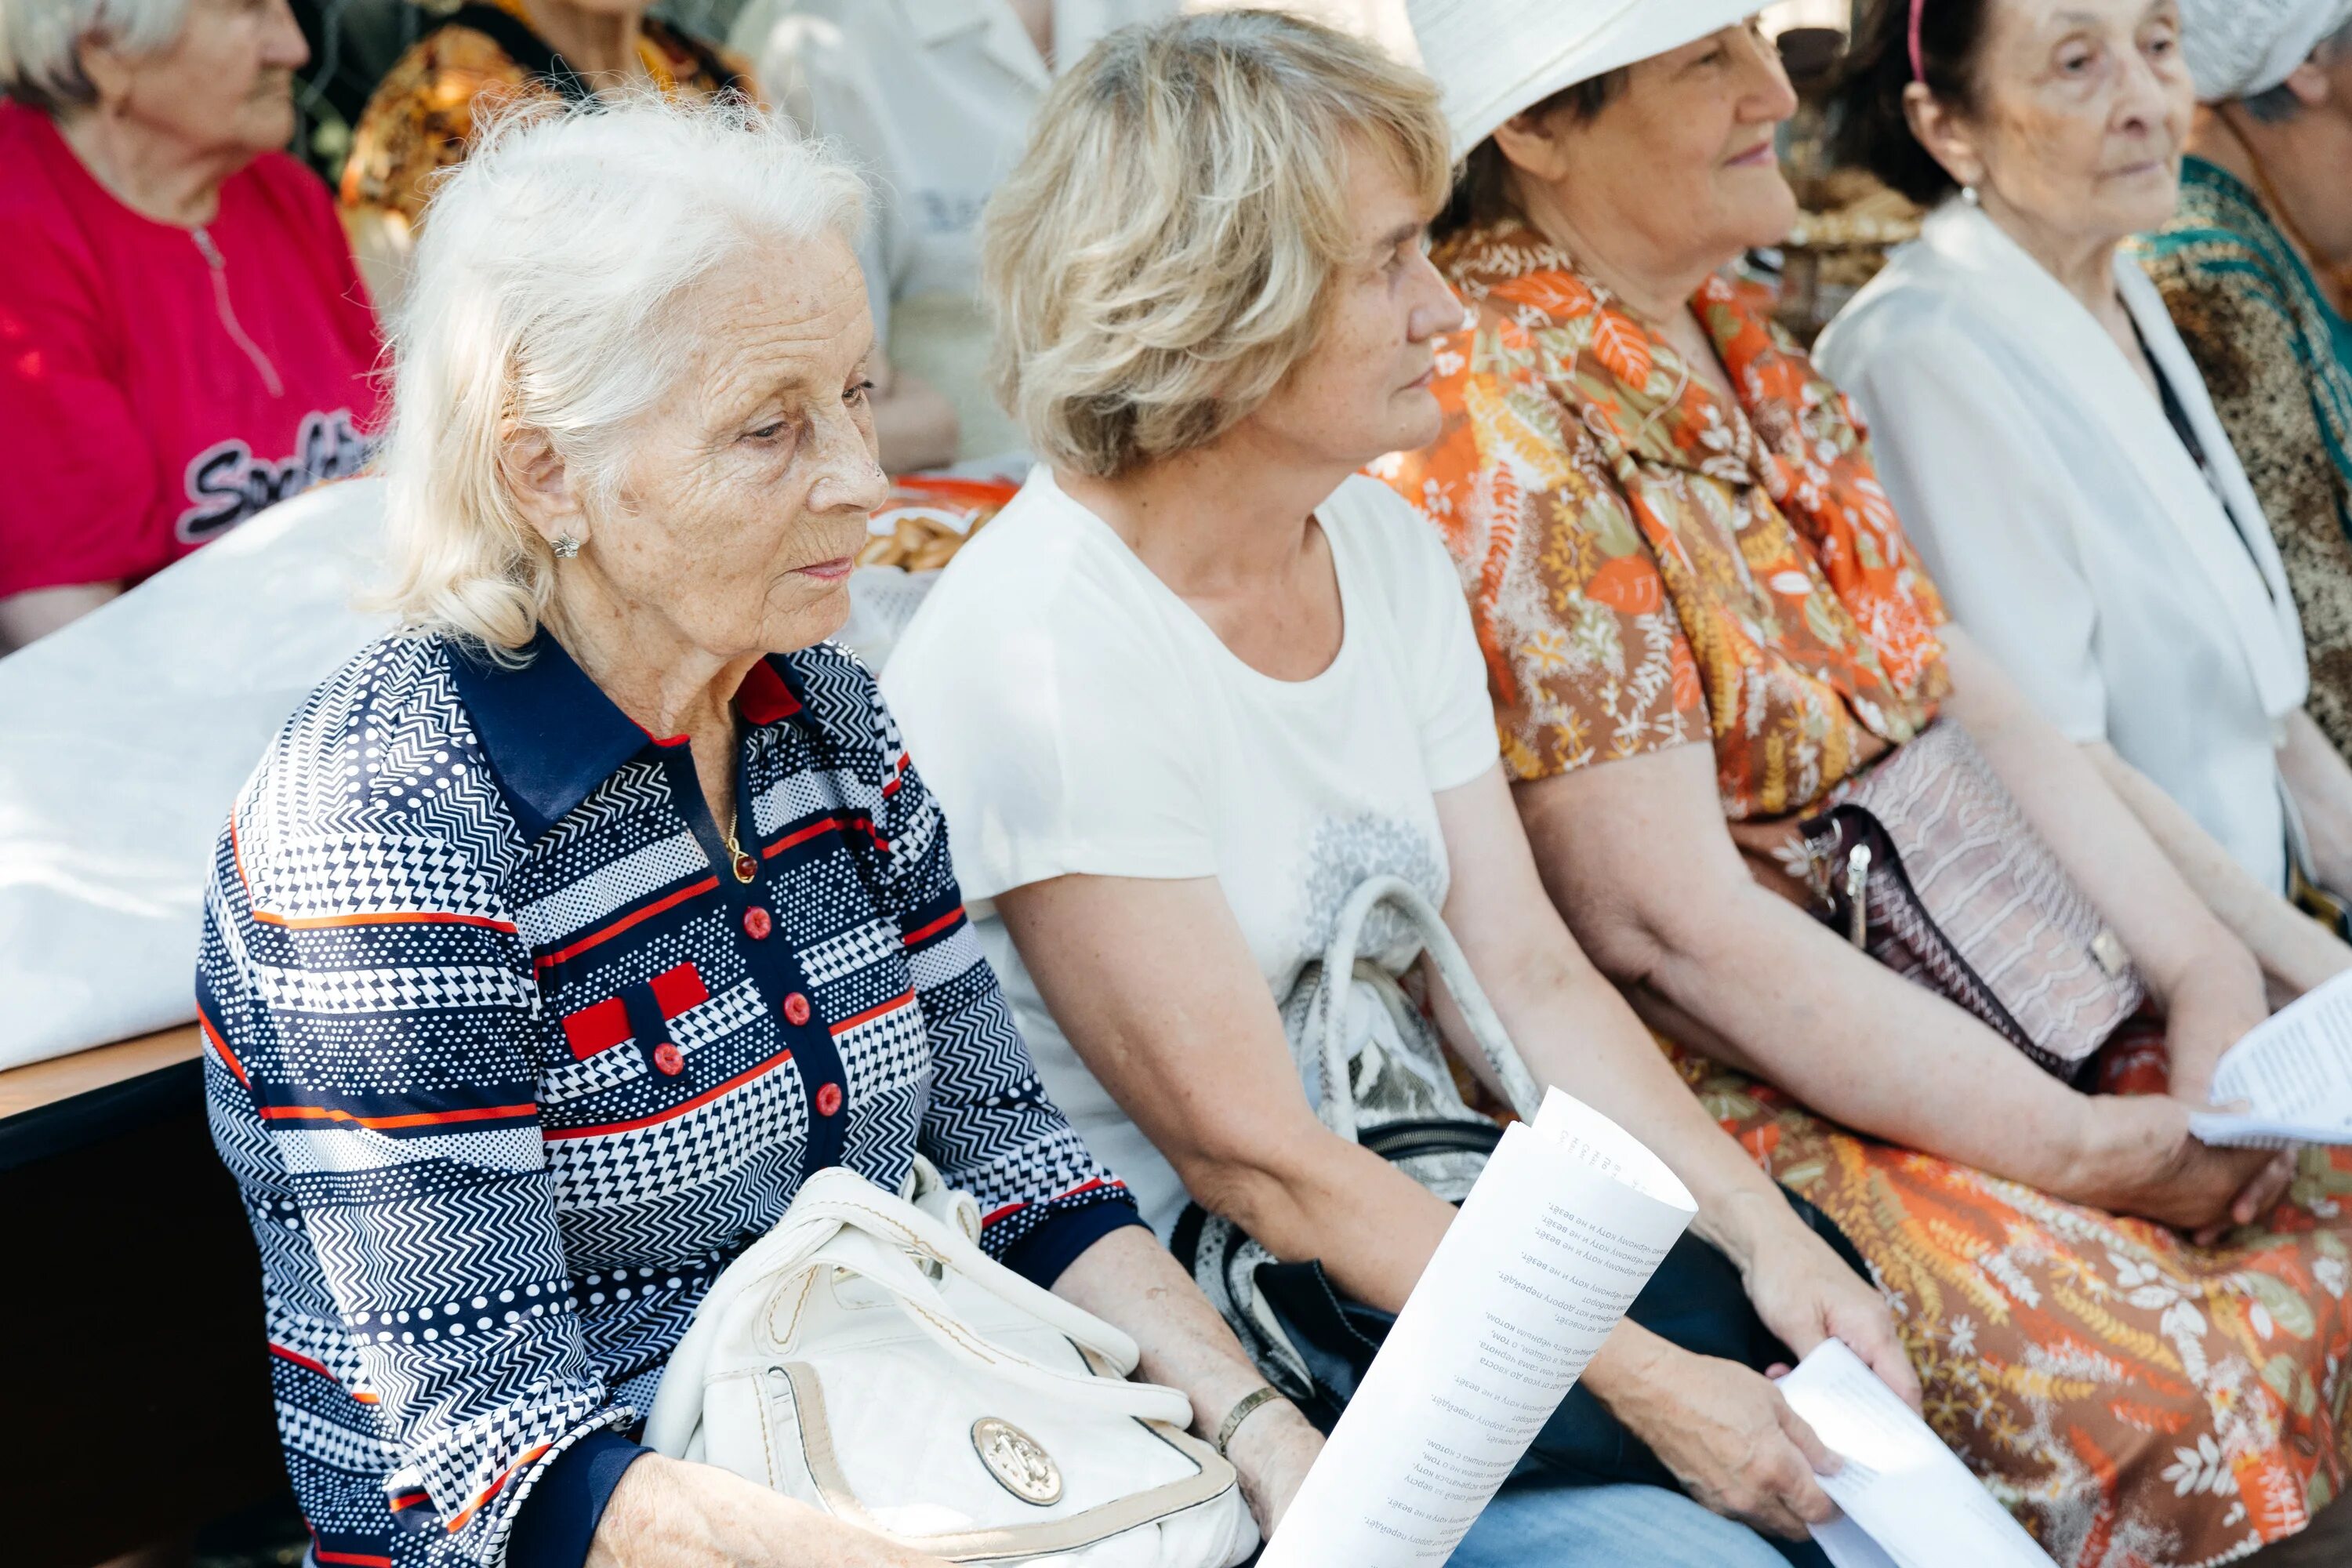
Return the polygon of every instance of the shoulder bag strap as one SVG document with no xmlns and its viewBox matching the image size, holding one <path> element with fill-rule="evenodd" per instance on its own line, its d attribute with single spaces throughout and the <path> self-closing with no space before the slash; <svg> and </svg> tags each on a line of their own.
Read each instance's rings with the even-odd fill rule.
<svg viewBox="0 0 2352 1568">
<path fill-rule="evenodd" d="M 1418 887 L 1394 875 L 1370 877 L 1354 890 L 1338 916 L 1322 966 L 1327 993 L 1322 1047 L 1326 1123 L 1352 1141 L 1356 1134 L 1353 1098 L 1349 1086 L 1345 1028 L 1346 1005 L 1362 929 L 1372 909 L 1386 902 L 1406 915 L 1416 927 L 1447 991 L 1504 1088 L 1515 1114 L 1531 1122 L 1540 1107 L 1541 1094 L 1443 918 Z"/>
<path fill-rule="evenodd" d="M 485 4 L 467 4 L 436 22 L 431 31 L 449 26 L 462 26 L 488 36 L 521 68 L 548 86 L 569 102 L 585 102 L 593 97 L 592 89 L 574 68 L 525 23 L 508 12 Z"/>
</svg>

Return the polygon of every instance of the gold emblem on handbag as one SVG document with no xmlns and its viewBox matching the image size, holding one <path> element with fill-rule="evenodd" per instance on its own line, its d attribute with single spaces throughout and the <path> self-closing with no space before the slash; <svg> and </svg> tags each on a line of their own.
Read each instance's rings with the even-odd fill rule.
<svg viewBox="0 0 2352 1568">
<path fill-rule="evenodd" d="M 993 1416 L 976 1420 L 971 1429 L 972 1444 L 988 1470 L 1010 1491 L 1024 1502 L 1045 1507 L 1058 1500 L 1064 1489 L 1060 1472 L 1050 1456 L 1034 1438 L 1007 1422 Z"/>
<path fill-rule="evenodd" d="M 1800 824 L 1811 866 L 1817 915 L 1886 966 L 1963 1006 L 2052 1073 L 2071 1079 L 2145 999 L 2145 991 L 2122 943 L 2030 824 L 1961 726 L 1942 721 L 1832 793 L 1826 808 Z"/>
<path fill-rule="evenodd" d="M 1247 1559 L 1259 1542 L 1232 1465 L 1188 1431 L 1193 1413 L 1180 1391 L 1131 1380 L 1138 1347 L 1121 1331 L 1003 1268 L 979 1248 L 979 1207 L 919 1158 L 903 1193 L 893 1195 L 842 1166 L 810 1176 L 782 1219 L 716 1279 L 664 1371 L 644 1440 L 666 1456 L 709 1463 L 937 1557 L 961 1563 L 1050 1562 L 1061 1568 L 1229 1568 Z"/>
</svg>

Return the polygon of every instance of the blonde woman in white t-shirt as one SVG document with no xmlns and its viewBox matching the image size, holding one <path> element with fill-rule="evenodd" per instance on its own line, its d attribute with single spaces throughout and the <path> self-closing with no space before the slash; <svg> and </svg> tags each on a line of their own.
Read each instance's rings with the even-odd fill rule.
<svg viewBox="0 0 2352 1568">
<path fill-rule="evenodd" d="M 1918 1395 L 1880 1297 L 1811 1231 L 1682 1085 L 1622 1000 L 1578 950 L 1546 896 L 1499 769 L 1480 658 L 1452 568 L 1412 510 L 1355 469 L 1436 433 L 1432 339 L 1461 319 L 1421 239 L 1449 184 L 1446 133 L 1428 81 L 1358 42 L 1295 19 L 1237 12 L 1118 34 L 1047 99 L 1029 156 L 991 206 L 982 256 L 1000 328 L 999 388 L 1045 460 L 1021 496 L 959 558 L 895 653 L 885 683 L 921 772 L 946 807 L 966 891 L 1049 1089 L 1163 1233 L 1188 1194 L 1288 1259 L 1318 1259 L 1340 1289 L 1380 1310 L 1401 1308 L 1452 1215 L 1448 1205 L 1317 1120 L 1295 1066 L 1275 1001 L 1324 943 L 1339 902 L 1367 874 L 1396 872 L 1438 902 L 1533 1072 L 1604 1110 L 1660 1153 L 1700 1198 L 1699 1232 L 1737 1264 L 1764 1324 L 1800 1353 L 1832 1334 L 1857 1349 L 1908 1399 Z M 1629 1322 L 1593 1362 L 1583 1383 L 1709 1509 L 1792 1542 L 1832 1510 L 1812 1473 L 1825 1455 L 1759 1372 L 1685 1352 Z M 1812 1561 L 1658 1488 L 1517 1483 L 1507 1489 L 1453 1561 L 1716 1566 Z M 1418 955 L 1402 937 L 1370 956 L 1397 973 Z"/>
</svg>

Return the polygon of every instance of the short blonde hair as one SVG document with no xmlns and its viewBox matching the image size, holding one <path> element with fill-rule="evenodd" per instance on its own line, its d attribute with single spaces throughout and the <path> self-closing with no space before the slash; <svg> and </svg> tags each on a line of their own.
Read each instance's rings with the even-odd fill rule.
<svg viewBox="0 0 2352 1568">
<path fill-rule="evenodd" d="M 994 390 L 1047 462 L 1101 478 L 1213 442 L 1259 406 L 1320 335 L 1330 283 L 1357 245 L 1347 195 L 1349 156 L 1360 146 L 1387 155 L 1433 213 L 1450 188 L 1449 142 L 1434 83 L 1362 41 L 1295 16 L 1242 9 L 1130 27 L 1108 37 L 1058 83 L 1043 104 L 1025 158 L 988 205 L 982 244 L 984 287 L 995 321 Z"/>
<path fill-rule="evenodd" d="M 449 633 L 497 653 L 530 643 L 552 601 L 556 560 L 517 506 L 505 454 L 519 429 L 545 436 L 593 517 L 613 500 L 626 464 L 630 426 L 673 391 L 710 327 L 675 308 L 681 295 L 762 241 L 803 242 L 830 232 L 856 241 L 866 199 L 860 176 L 783 121 L 737 99 L 674 103 L 651 91 L 611 105 L 525 104 L 493 122 L 429 202 L 409 285 L 391 325 L 392 422 L 378 461 L 387 483 L 393 573 L 380 601 L 412 628 Z"/>
</svg>

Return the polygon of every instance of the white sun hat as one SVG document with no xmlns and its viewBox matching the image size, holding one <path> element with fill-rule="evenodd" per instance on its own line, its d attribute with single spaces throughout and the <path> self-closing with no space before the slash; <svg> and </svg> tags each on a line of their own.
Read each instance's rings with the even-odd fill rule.
<svg viewBox="0 0 2352 1568">
<path fill-rule="evenodd" d="M 1465 155 L 1509 119 L 1565 88 L 1674 49 L 1748 18 L 1765 9 L 1765 0 L 1408 0 L 1408 10 L 1424 69 L 1440 86 L 1455 157 Z"/>
<path fill-rule="evenodd" d="M 2352 0 L 2189 0 L 2182 7 L 2182 49 L 2201 101 L 2215 102 L 2256 96 L 2278 86 L 2311 55 L 2319 43 L 2352 23 Z"/>
</svg>

